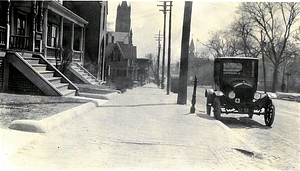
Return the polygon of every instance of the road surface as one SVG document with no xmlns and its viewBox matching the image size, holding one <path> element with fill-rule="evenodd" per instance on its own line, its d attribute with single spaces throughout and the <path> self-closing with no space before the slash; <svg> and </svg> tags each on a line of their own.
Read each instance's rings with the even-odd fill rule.
<svg viewBox="0 0 300 171">
<path fill-rule="evenodd" d="M 221 122 L 223 123 L 249 143 L 253 145 L 259 149 L 262 153 L 264 159 L 268 159 L 274 168 L 281 170 L 299 170 L 300 168 L 300 103 L 275 99 L 274 103 L 276 111 L 275 119 L 272 127 L 265 126 L 264 117 L 263 115 L 259 116 L 255 114 L 251 120 L 247 115 L 231 114 L 222 114 Z M 198 87 L 197 90 L 197 96 L 196 106 L 200 111 L 197 112 L 206 112 L 205 110 L 206 99 L 204 93 L 205 89 Z M 193 87 L 188 87 L 188 96 L 189 104 L 192 96 Z M 213 112 L 211 112 L 211 117 L 213 117 Z"/>
</svg>

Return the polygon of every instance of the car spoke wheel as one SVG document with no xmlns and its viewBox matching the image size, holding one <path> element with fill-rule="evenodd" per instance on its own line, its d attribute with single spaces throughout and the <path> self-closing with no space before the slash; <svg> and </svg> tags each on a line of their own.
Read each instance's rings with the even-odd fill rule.
<svg viewBox="0 0 300 171">
<path fill-rule="evenodd" d="M 269 102 L 266 107 L 265 109 L 265 113 L 264 117 L 266 126 L 271 126 L 273 123 L 275 116 L 275 106 L 271 103 L 273 102 Z"/>
<path fill-rule="evenodd" d="M 211 106 L 208 102 L 208 98 L 207 100 L 206 107 L 206 111 L 207 115 L 210 115 L 211 113 Z"/>
<path fill-rule="evenodd" d="M 250 109 L 248 116 L 251 120 L 253 117 L 253 109 Z"/>
<path fill-rule="evenodd" d="M 218 97 L 217 96 L 214 100 L 213 106 L 214 110 L 212 111 L 214 111 L 214 115 L 215 119 L 219 120 L 221 116 L 221 108 L 220 101 Z"/>
<path fill-rule="evenodd" d="M 206 111 L 207 115 L 210 115 L 211 113 L 211 106 L 210 105 L 206 105 Z"/>
</svg>

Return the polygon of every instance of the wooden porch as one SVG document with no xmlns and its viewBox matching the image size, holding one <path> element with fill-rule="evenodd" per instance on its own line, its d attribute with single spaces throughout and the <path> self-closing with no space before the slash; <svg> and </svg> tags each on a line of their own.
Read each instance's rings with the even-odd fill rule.
<svg viewBox="0 0 300 171">
<path fill-rule="evenodd" d="M 56 64 L 61 64 L 64 60 L 68 60 L 71 62 L 77 62 L 83 64 L 84 58 L 85 26 L 89 23 L 57 2 L 55 1 L 2 1 L 0 5 L 0 10 L 2 14 L 6 14 L 6 16 L 2 16 L 3 21 L 0 25 L 0 48 L 4 51 L 20 51 L 38 53 L 42 54 L 47 59 L 56 59 Z M 3 20 L 4 17 L 7 20 Z"/>
</svg>

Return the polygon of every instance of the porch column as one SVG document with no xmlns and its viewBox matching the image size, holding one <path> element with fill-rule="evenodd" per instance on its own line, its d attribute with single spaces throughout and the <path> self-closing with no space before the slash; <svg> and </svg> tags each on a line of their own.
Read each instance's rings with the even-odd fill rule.
<svg viewBox="0 0 300 171">
<path fill-rule="evenodd" d="M 135 74 L 135 80 L 138 80 L 138 74 L 137 69 L 134 70 Z"/>
<path fill-rule="evenodd" d="M 35 45 L 36 29 L 36 20 L 37 12 L 36 5 L 36 1 L 32 1 L 31 10 L 32 21 L 31 30 L 32 30 L 30 34 L 29 41 L 29 50 L 32 50 L 34 53 L 35 49 Z"/>
<path fill-rule="evenodd" d="M 60 17 L 60 32 L 58 33 L 60 33 L 59 37 L 59 41 L 60 55 L 60 59 L 62 60 L 63 55 L 63 51 L 67 50 L 65 49 L 63 49 L 63 27 L 64 17 Z"/>
<path fill-rule="evenodd" d="M 48 28 L 47 30 L 48 26 L 48 8 L 45 8 L 44 13 L 44 17 L 43 32 L 43 41 L 42 41 L 44 53 L 45 58 L 47 58 L 47 40 Z"/>
<path fill-rule="evenodd" d="M 44 13 L 43 10 L 44 6 L 44 2 L 42 1 L 40 2 L 39 3 L 39 11 L 38 30 L 37 30 L 39 34 L 38 36 L 39 44 L 39 53 L 42 53 L 42 44 L 43 40 L 42 39 L 43 35 L 42 31 L 43 33 L 43 19 L 44 15 L 43 17 Z"/>
<path fill-rule="evenodd" d="M 126 73 L 126 77 L 130 76 L 129 75 L 129 69 L 130 63 L 130 59 L 127 59 L 127 64 Z"/>
<path fill-rule="evenodd" d="M 83 36 L 82 34 L 83 38 L 83 39 L 82 42 L 83 40 L 82 45 L 82 65 L 84 63 L 85 53 L 85 39 L 86 41 L 85 37 L 86 29 L 86 24 L 83 29 L 83 34 L 82 32 Z"/>
<path fill-rule="evenodd" d="M 81 31 L 80 45 L 80 53 L 81 51 L 80 56 L 82 63 L 83 65 L 83 50 L 84 36 L 84 29 L 82 26 Z"/>
<path fill-rule="evenodd" d="M 10 39 L 10 8 L 11 4 L 9 0 L 8 2 L 7 15 L 7 21 L 6 26 L 7 24 L 6 29 L 6 49 L 9 49 Z"/>
<path fill-rule="evenodd" d="M 74 23 L 72 23 L 71 28 L 71 52 L 72 60 L 73 62 L 74 48 Z"/>
<path fill-rule="evenodd" d="M 105 67 L 105 61 L 106 63 L 105 54 L 105 48 L 106 44 L 105 46 L 106 39 L 106 35 L 105 34 L 101 45 L 102 52 L 101 50 L 102 65 L 103 66 L 99 68 L 102 70 L 101 75 L 101 79 L 104 80 L 104 79 L 105 74 L 104 76 L 105 69 L 104 71 Z"/>
</svg>

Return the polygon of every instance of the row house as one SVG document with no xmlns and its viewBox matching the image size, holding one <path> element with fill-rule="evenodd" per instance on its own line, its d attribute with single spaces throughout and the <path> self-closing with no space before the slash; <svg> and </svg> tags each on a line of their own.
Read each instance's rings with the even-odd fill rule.
<svg viewBox="0 0 300 171">
<path fill-rule="evenodd" d="M 107 45 L 107 41 L 106 39 L 107 35 L 106 33 L 107 27 L 108 3 L 107 1 L 64 1 L 63 5 L 70 10 L 81 17 L 90 23 L 85 27 L 85 44 L 84 63 L 83 67 L 87 69 L 89 72 L 100 80 L 104 81 L 105 77 L 105 67 L 104 69 L 105 63 L 105 49 Z M 74 70 L 72 66 L 71 71 Z"/>
<path fill-rule="evenodd" d="M 28 93 L 44 95 L 59 96 L 76 95 L 78 92 L 78 88 L 65 74 L 67 70 L 71 70 L 84 83 L 96 84 L 100 81 L 92 75 L 84 66 L 85 50 L 86 42 L 85 38 L 88 21 L 84 19 L 63 5 L 63 1 L 8 1 L 0 1 L 0 91 L 22 93 Z M 70 68 L 68 65 L 77 67 Z"/>
</svg>

